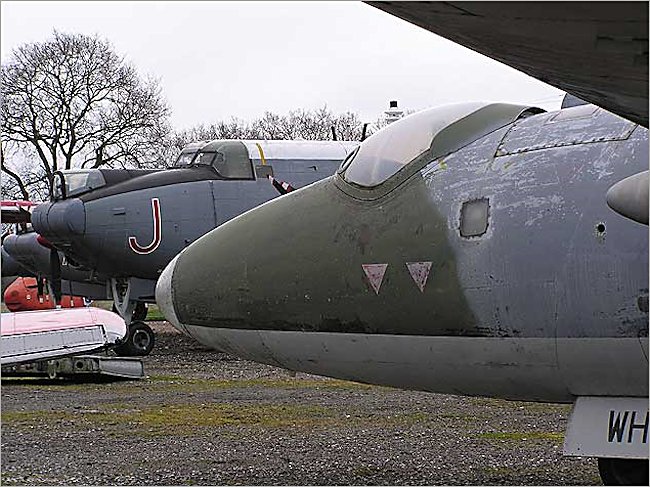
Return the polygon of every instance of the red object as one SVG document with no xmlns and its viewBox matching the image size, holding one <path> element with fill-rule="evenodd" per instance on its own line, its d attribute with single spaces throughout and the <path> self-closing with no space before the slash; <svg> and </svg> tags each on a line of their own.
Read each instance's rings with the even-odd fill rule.
<svg viewBox="0 0 650 487">
<path fill-rule="evenodd" d="M 26 223 L 30 222 L 32 208 L 41 203 L 22 200 L 2 200 L 0 204 L 2 219 L 2 223 Z"/>
<path fill-rule="evenodd" d="M 39 234 L 38 236 L 37 234 L 37 242 L 44 247 L 48 248 L 49 249 L 54 249 L 53 245 L 49 242 L 46 238 Z"/>
<path fill-rule="evenodd" d="M 295 190 L 296 189 L 289 184 L 289 183 L 279 180 L 275 179 L 273 176 L 269 175 L 268 174 L 268 178 L 276 189 L 281 195 L 287 194 L 287 193 Z"/>
<path fill-rule="evenodd" d="M 4 295 L 4 301 L 6 306 L 11 312 L 41 310 L 54 309 L 55 304 L 48 293 L 38 297 L 38 288 L 36 279 L 32 277 L 19 277 L 10 285 L 6 289 Z M 66 295 L 62 295 L 61 308 L 81 308 L 85 306 L 83 297 Z"/>
</svg>

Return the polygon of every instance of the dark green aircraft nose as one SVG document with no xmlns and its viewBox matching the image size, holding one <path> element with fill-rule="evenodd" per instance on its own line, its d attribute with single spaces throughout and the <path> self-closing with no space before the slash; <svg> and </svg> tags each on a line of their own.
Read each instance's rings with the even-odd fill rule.
<svg viewBox="0 0 650 487">
<path fill-rule="evenodd" d="M 368 138 L 344 161 L 338 174 L 243 214 L 200 238 L 181 253 L 158 291 L 176 320 L 198 337 L 210 329 L 250 330 L 409 335 L 463 335 L 477 332 L 474 318 L 462 294 L 450 239 L 456 225 L 438 207 L 447 195 L 432 196 L 420 169 L 436 160 L 433 172 L 445 171 L 444 157 L 536 109 L 506 104 L 465 103 L 438 107 L 419 112 L 394 123 Z"/>
<path fill-rule="evenodd" d="M 198 337 L 210 329 L 383 333 L 411 335 L 431 332 L 431 322 L 442 329 L 456 329 L 470 323 L 472 319 L 458 286 L 453 255 L 447 242 L 446 222 L 424 195 L 425 184 L 418 174 L 407 183 L 408 189 L 378 200 L 361 202 L 341 191 L 334 176 L 246 213 L 202 237 L 182 252 L 165 270 L 158 283 L 157 300 L 166 316 L 180 329 Z M 228 351 L 228 343 L 217 344 Z"/>
</svg>

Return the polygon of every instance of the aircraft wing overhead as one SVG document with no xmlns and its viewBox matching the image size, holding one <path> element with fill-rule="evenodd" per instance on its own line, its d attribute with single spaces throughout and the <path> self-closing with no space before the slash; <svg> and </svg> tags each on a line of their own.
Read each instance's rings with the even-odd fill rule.
<svg viewBox="0 0 650 487">
<path fill-rule="evenodd" d="M 366 2 L 370 5 L 503 63 L 605 109 L 648 128 L 648 2 Z"/>
</svg>

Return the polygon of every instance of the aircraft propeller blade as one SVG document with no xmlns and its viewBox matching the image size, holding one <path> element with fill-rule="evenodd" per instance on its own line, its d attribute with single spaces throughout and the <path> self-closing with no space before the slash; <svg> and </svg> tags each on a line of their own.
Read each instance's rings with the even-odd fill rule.
<svg viewBox="0 0 650 487">
<path fill-rule="evenodd" d="M 40 300 L 41 299 L 42 299 L 44 291 L 43 279 L 41 275 L 38 275 L 37 278 L 37 294 Z"/>
<path fill-rule="evenodd" d="M 56 306 L 60 304 L 62 295 L 61 288 L 61 264 L 57 249 L 52 248 L 50 252 L 50 275 L 51 273 L 50 281 L 52 292 L 54 296 Z"/>
</svg>

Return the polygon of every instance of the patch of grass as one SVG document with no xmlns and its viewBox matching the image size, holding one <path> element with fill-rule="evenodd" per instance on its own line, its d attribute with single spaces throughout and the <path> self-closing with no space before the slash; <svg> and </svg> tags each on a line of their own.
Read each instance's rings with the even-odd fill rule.
<svg viewBox="0 0 650 487">
<path fill-rule="evenodd" d="M 103 300 L 94 300 L 91 305 L 93 307 L 101 308 L 102 309 L 112 311 L 113 301 Z"/>
<path fill-rule="evenodd" d="M 132 394 L 137 391 L 164 392 L 207 392 L 215 390 L 237 389 L 259 387 L 265 387 L 287 389 L 356 390 L 367 390 L 379 387 L 370 385 L 340 380 L 332 380 L 298 379 L 292 378 L 280 379 L 223 380 L 207 378 L 189 378 L 171 375 L 160 375 L 149 377 L 143 380 L 134 381 L 106 382 L 76 382 L 58 379 L 52 380 L 42 377 L 20 377 L 2 378 L 2 387 L 28 387 L 35 390 L 44 391 L 66 391 L 100 393 L 109 391 L 114 395 Z"/>
<path fill-rule="evenodd" d="M 119 383 L 115 382 L 99 382 L 100 378 L 95 382 L 81 382 L 63 378 L 51 379 L 41 376 L 33 376 L 31 377 L 3 377 L 1 383 L 2 387 L 28 387 L 31 389 L 41 391 L 65 391 L 84 392 L 105 390 L 106 386 L 111 386 Z M 120 384 L 128 385 L 133 383 L 124 382 Z M 94 377 L 88 376 L 88 380 Z M 77 379 L 81 380 L 82 376 Z"/>
<path fill-rule="evenodd" d="M 193 429 L 198 427 L 247 426 L 275 427 L 312 425 L 332 418 L 332 413 L 328 409 L 317 406 L 289 405 L 237 405 L 223 404 L 201 405 L 186 405 L 168 405 L 144 409 L 140 411 L 127 413 L 131 424 L 147 428 L 183 430 L 188 428 Z M 105 420 L 118 420 L 122 413 L 106 413 Z"/>
<path fill-rule="evenodd" d="M 377 386 L 341 380 L 331 379 L 323 380 L 286 378 L 288 379 L 256 379 L 234 380 L 226 380 L 195 378 L 186 378 L 178 376 L 171 376 L 161 375 L 149 377 L 149 381 L 154 384 L 169 386 L 176 388 L 188 388 L 194 390 L 227 389 L 236 388 L 259 387 L 282 388 L 297 389 L 301 388 L 314 389 L 370 389 L 377 388 Z"/>
<path fill-rule="evenodd" d="M 564 404 L 542 403 L 520 403 L 527 411 L 532 412 L 550 413 L 554 412 L 559 413 L 569 413 L 571 409 L 572 405 L 570 404 Z"/>
<path fill-rule="evenodd" d="M 346 414 L 331 408 L 313 405 L 291 404 L 179 404 L 138 407 L 128 403 L 102 404 L 101 409 L 66 411 L 21 411 L 3 412 L 1 420 L 5 424 L 33 427 L 65 421 L 72 427 L 86 428 L 111 426 L 107 433 L 114 432 L 123 428 L 134 434 L 147 435 L 192 435 L 205 428 L 237 427 L 286 428 L 304 427 L 309 428 L 333 425 L 347 424 L 353 426 L 378 426 L 397 425 L 401 427 L 431 421 L 431 416 L 422 412 L 381 415 L 355 414 L 353 410 Z"/>
<path fill-rule="evenodd" d="M 23 411 L 3 412 L 1 417 L 3 424 L 32 425 L 65 421 L 69 421 L 82 427 L 89 425 L 121 425 L 136 433 L 171 434 L 190 434 L 201 428 L 209 427 L 214 428 L 226 426 L 243 426 L 273 428 L 311 426 L 328 423 L 337 420 L 337 415 L 332 410 L 318 406 L 292 405 L 272 405 L 189 404 L 161 405 L 139 409 L 127 404 L 105 404 L 101 410 L 82 410 L 73 412 L 63 411 Z"/>
<path fill-rule="evenodd" d="M 166 319 L 165 317 L 159 309 L 157 305 L 153 304 L 147 304 L 147 315 L 144 321 L 165 321 Z"/>
<path fill-rule="evenodd" d="M 516 441 L 537 440 L 564 441 L 564 434 L 560 432 L 533 432 L 488 432 L 479 434 L 478 438 L 490 440 Z"/>
<path fill-rule="evenodd" d="M 159 309 L 157 305 L 149 303 L 147 306 L 147 315 L 144 321 L 165 321 L 166 319 Z M 112 310 L 113 302 L 111 301 L 93 301 L 91 306 L 107 310 Z"/>
</svg>

